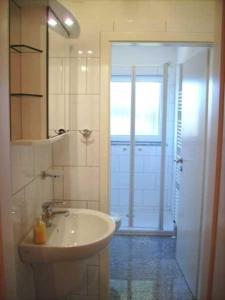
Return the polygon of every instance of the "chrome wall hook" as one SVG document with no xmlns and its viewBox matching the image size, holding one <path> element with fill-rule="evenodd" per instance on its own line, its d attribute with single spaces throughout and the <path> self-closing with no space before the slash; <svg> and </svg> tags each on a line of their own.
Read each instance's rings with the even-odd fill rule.
<svg viewBox="0 0 225 300">
<path fill-rule="evenodd" d="M 83 135 L 83 137 L 87 139 L 88 138 L 89 138 L 92 132 L 92 130 L 86 129 L 82 129 L 84 130 L 79 130 L 79 133 Z"/>
</svg>

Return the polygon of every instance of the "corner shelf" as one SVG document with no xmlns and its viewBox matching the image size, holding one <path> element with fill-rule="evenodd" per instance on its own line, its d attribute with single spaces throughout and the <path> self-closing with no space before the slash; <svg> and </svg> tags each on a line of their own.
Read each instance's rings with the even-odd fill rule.
<svg viewBox="0 0 225 300">
<path fill-rule="evenodd" d="M 10 96 L 22 96 L 35 97 L 39 97 L 40 98 L 44 96 L 40 94 L 36 94 L 22 93 L 11 93 Z"/>
<path fill-rule="evenodd" d="M 37 48 L 33 47 L 32 47 L 28 45 L 23 44 L 19 45 L 21 44 L 12 44 L 14 45 L 10 45 L 10 48 L 16 52 L 19 53 L 41 53 L 44 51 Z"/>
</svg>

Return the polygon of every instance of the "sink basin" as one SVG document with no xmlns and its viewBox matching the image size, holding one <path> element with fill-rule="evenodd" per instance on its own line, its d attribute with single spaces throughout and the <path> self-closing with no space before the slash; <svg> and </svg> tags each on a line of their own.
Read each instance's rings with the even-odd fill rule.
<svg viewBox="0 0 225 300">
<path fill-rule="evenodd" d="M 59 214 L 54 217 L 51 227 L 47 228 L 47 242 L 43 245 L 35 245 L 33 242 L 33 231 L 31 230 L 19 246 L 19 253 L 23 262 L 28 263 L 47 263 L 63 261 L 84 259 L 96 254 L 101 250 L 107 246 L 115 230 L 115 221 L 108 215 L 97 211 L 85 209 L 68 209 L 68 213 L 64 214 Z"/>
</svg>

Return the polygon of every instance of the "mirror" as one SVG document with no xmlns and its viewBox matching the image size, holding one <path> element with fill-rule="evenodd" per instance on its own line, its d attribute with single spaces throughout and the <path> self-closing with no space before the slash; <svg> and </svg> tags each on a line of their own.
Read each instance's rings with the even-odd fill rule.
<svg viewBox="0 0 225 300">
<path fill-rule="evenodd" d="M 69 59 L 69 40 L 66 32 L 61 23 L 57 21 L 51 10 L 49 8 L 48 19 L 48 77 L 48 132 L 49 138 L 65 132 L 69 129 L 69 100 L 70 82 Z"/>
<path fill-rule="evenodd" d="M 78 23 L 74 16 L 64 7 L 55 1 L 56 2 L 51 2 L 51 7 L 48 8 L 48 137 L 50 138 L 68 131 L 70 122 L 70 103 L 69 99 L 70 89 L 70 39 L 79 37 L 80 28 Z"/>
</svg>

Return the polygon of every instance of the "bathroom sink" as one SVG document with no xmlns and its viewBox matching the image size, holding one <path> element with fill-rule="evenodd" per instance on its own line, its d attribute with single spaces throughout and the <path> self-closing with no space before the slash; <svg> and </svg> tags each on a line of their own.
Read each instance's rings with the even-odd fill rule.
<svg viewBox="0 0 225 300">
<path fill-rule="evenodd" d="M 110 240 L 115 229 L 115 221 L 108 215 L 97 211 L 85 209 L 68 209 L 68 212 L 64 214 L 59 214 L 54 217 L 51 227 L 47 228 L 47 242 L 43 245 L 35 245 L 33 242 L 33 234 L 32 229 L 19 246 L 19 253 L 23 262 L 28 263 L 47 263 L 64 261 L 84 259 L 96 254 L 101 250 L 106 247 Z"/>
</svg>

